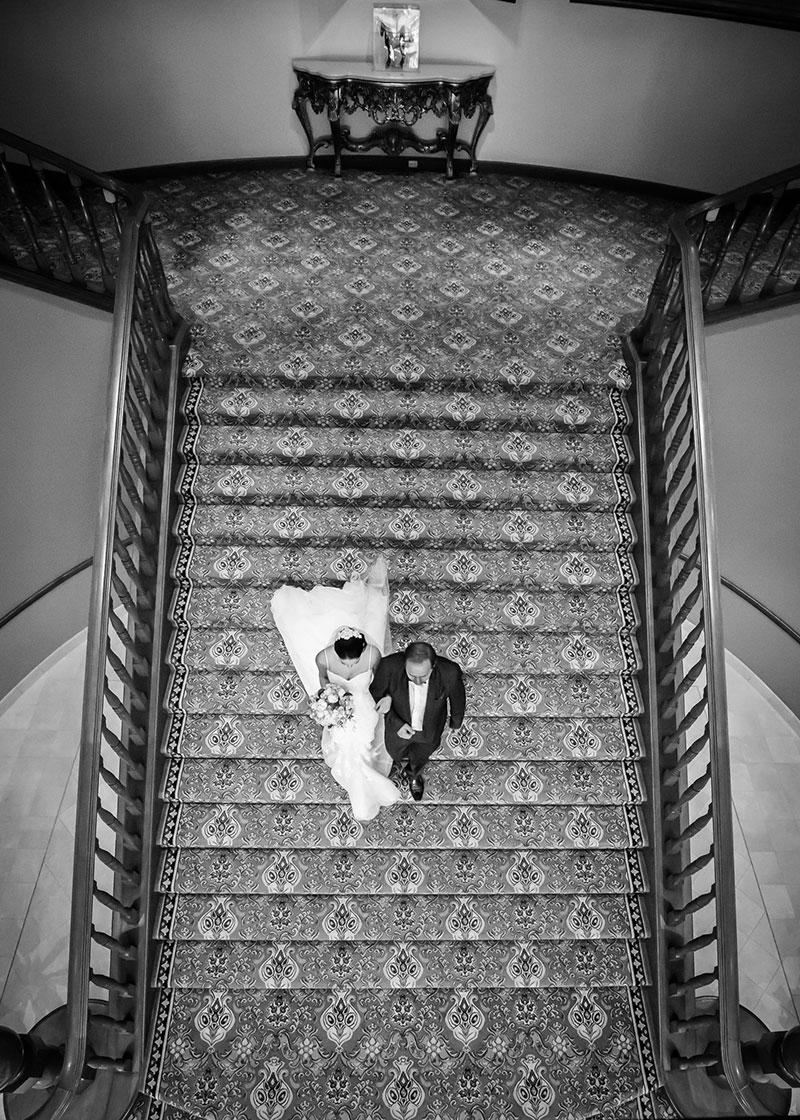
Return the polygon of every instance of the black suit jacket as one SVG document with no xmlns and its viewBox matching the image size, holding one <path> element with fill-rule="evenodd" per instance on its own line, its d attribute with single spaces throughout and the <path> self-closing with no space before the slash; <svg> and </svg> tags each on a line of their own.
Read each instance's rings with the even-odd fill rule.
<svg viewBox="0 0 800 1120">
<path fill-rule="evenodd" d="M 447 708 L 449 702 L 450 714 L 450 727 L 456 729 L 461 726 L 464 717 L 466 701 L 462 672 L 458 664 L 438 655 L 430 677 L 422 732 L 416 738 L 438 746 L 447 720 Z M 394 653 L 382 658 L 376 670 L 369 690 L 376 702 L 387 695 L 391 697 L 392 705 L 385 718 L 387 748 L 408 742 L 399 738 L 397 731 L 402 725 L 411 723 L 408 682 L 404 653 Z"/>
</svg>

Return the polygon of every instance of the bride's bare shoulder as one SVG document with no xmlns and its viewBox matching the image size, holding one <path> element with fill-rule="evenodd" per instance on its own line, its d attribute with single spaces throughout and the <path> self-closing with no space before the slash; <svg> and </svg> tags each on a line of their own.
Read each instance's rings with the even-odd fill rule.
<svg viewBox="0 0 800 1120">
<path fill-rule="evenodd" d="M 321 649 L 316 655 L 315 660 L 316 666 L 321 667 L 327 664 L 327 656 L 326 656 L 329 652 L 329 647 Z"/>
<path fill-rule="evenodd" d="M 378 647 L 370 644 L 367 648 L 369 661 L 368 662 L 370 668 L 374 669 L 380 661 L 382 657 L 382 655 Z"/>
</svg>

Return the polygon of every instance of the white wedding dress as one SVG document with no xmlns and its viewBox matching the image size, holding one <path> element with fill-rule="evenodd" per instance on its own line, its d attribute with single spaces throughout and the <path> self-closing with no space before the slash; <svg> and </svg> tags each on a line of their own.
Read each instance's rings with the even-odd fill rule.
<svg viewBox="0 0 800 1120">
<path fill-rule="evenodd" d="M 315 659 L 319 651 L 330 646 L 338 629 L 346 625 L 361 630 L 370 644 L 377 646 L 383 655 L 389 648 L 388 611 L 388 581 L 385 561 L 377 559 L 363 579 L 351 579 L 340 588 L 320 585 L 309 591 L 288 585 L 278 588 L 271 599 L 271 609 L 275 623 L 306 692 L 312 697 L 320 687 Z M 347 680 L 329 668 L 328 675 L 331 683 L 345 688 L 353 695 L 354 715 L 344 726 L 323 729 L 321 753 L 334 778 L 349 795 L 354 818 L 370 821 L 382 808 L 400 800 L 401 794 L 388 776 L 392 761 L 384 745 L 383 722 L 369 691 L 373 673 L 368 669 Z"/>
</svg>

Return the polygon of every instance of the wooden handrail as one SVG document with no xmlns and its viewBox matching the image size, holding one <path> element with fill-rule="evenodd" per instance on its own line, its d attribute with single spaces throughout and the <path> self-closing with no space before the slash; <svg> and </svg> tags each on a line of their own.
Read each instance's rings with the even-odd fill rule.
<svg viewBox="0 0 800 1120">
<path fill-rule="evenodd" d="M 764 604 L 749 592 L 725 576 L 721 576 L 720 581 L 722 586 L 746 602 L 764 616 L 797 644 L 800 644 L 800 632 L 779 615 Z"/>
<path fill-rule="evenodd" d="M 80 748 L 67 1001 L 68 1032 L 58 1085 L 37 1117 L 50 1120 L 63 1116 L 84 1081 L 88 1067 L 137 1072 L 142 1059 L 148 998 L 150 903 L 157 755 L 164 717 L 162 709 L 167 576 L 170 560 L 175 416 L 179 367 L 188 345 L 187 327 L 170 303 L 160 259 L 147 221 L 148 203 L 143 197 L 135 203 L 124 224 L 115 302 L 105 444 L 93 572 Z M 156 486 L 146 467 L 156 453 L 163 461 L 160 482 Z M 102 972 L 92 967 L 92 948 L 107 953 Z M 108 997 L 102 1014 L 97 1014 L 93 987 Z M 147 316 L 147 332 L 135 329 L 140 316 Z M 146 503 L 137 496 L 146 489 L 152 494 Z M 106 934 L 99 915 L 112 926 Z"/>
<path fill-rule="evenodd" d="M 0 617 L 0 630 L 52 591 L 92 566 L 94 558 L 90 556 L 52 579 L 32 593 Z"/>
<path fill-rule="evenodd" d="M 65 173 L 72 173 L 84 180 L 118 195 L 133 204 L 142 197 L 140 192 L 130 185 L 115 177 L 98 173 L 81 164 L 12 132 L 0 128 L 0 147 L 6 146 L 24 153 L 34 159 L 47 164 Z"/>
<path fill-rule="evenodd" d="M 719 573 L 705 347 L 705 323 L 800 298 L 800 282 L 793 276 L 800 254 L 800 175 L 800 165 L 731 192 L 692 205 L 670 218 L 668 241 L 641 324 L 626 339 L 637 398 L 645 523 L 641 528 L 647 642 L 645 692 L 653 758 L 652 789 L 656 915 L 655 921 L 659 1050 L 667 1075 L 720 1076 L 744 1114 L 773 1114 L 781 1093 L 752 1082 L 753 1063 L 742 1060 L 733 866 L 733 829 L 721 593 L 724 581 Z M 695 965 L 696 953 L 706 955 L 702 967 Z M 716 996 L 695 994 L 711 987 Z"/>
</svg>

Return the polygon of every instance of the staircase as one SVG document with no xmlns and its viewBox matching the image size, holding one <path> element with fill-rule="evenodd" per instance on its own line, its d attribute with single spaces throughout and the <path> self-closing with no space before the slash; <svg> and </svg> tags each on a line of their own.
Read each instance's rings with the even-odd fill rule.
<svg viewBox="0 0 800 1120">
<path fill-rule="evenodd" d="M 141 1114 L 164 1118 L 457 1120 L 674 1115 L 659 1088 L 645 1009 L 647 918 L 636 606 L 626 376 L 611 332 L 620 317 L 640 311 L 655 268 L 668 203 L 500 175 L 445 185 L 437 178 L 350 173 L 342 182 L 289 170 L 154 183 L 154 220 L 176 302 L 194 321 L 185 395 L 169 702 L 158 881 L 156 1010 Z M 357 823 L 320 757 L 319 735 L 271 620 L 268 599 L 280 583 L 338 583 L 362 572 L 379 552 L 389 563 L 393 646 L 424 638 L 466 670 L 468 718 L 428 764 L 424 801 L 405 799 L 365 826 Z"/>
</svg>

